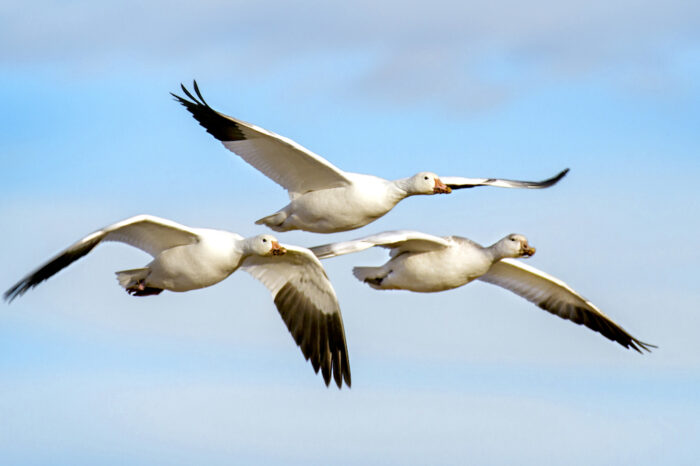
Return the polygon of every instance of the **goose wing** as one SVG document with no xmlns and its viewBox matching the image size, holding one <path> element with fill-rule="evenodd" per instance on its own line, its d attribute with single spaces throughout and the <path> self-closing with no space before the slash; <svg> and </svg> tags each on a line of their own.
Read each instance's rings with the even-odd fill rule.
<svg viewBox="0 0 700 466">
<path fill-rule="evenodd" d="M 554 185 L 564 177 L 568 173 L 569 169 L 567 168 L 555 176 L 542 181 L 523 181 L 502 179 L 490 178 L 475 178 L 453 177 L 440 177 L 441 181 L 453 190 L 460 189 L 471 188 L 479 186 L 490 186 L 506 188 L 518 188 L 537 189 L 546 188 Z"/>
<path fill-rule="evenodd" d="M 139 215 L 108 226 L 94 232 L 70 246 L 39 268 L 22 279 L 4 293 L 4 299 L 11 301 L 87 254 L 102 241 L 116 241 L 128 244 L 155 256 L 164 250 L 177 246 L 196 243 L 200 239 L 195 231 L 187 227 L 165 219 L 146 215 Z"/>
<path fill-rule="evenodd" d="M 292 140 L 251 124 L 220 113 L 212 109 L 204 100 L 195 81 L 194 85 L 195 97 L 181 84 L 182 90 L 191 101 L 174 94 L 170 94 L 183 105 L 204 128 L 227 148 L 293 194 L 302 194 L 310 191 L 350 185 L 351 181 L 346 176 L 344 172 L 327 161 Z"/>
<path fill-rule="evenodd" d="M 631 348 L 641 353 L 641 350 L 651 351 L 656 346 L 640 341 L 632 336 L 595 306 L 562 281 L 522 262 L 511 259 L 503 259 L 492 266 L 487 273 L 481 276 L 480 280 L 503 287 L 537 305 L 541 308 L 551 313 L 580 325 L 584 325 L 592 330 L 600 333 L 607 338 L 620 344 L 626 348 Z"/>
<path fill-rule="evenodd" d="M 391 256 L 393 257 L 403 252 L 424 252 L 442 249 L 451 245 L 447 239 L 416 231 L 406 230 L 397 230 L 395 231 L 389 231 L 349 241 L 333 243 L 317 246 L 310 249 L 318 258 L 323 259 L 337 256 L 361 251 L 374 246 L 378 246 L 391 249 Z"/>
<path fill-rule="evenodd" d="M 276 306 L 287 327 L 306 359 L 310 361 L 317 374 L 320 368 L 326 385 L 330 384 L 331 374 L 340 389 L 343 379 L 349 388 L 351 384 L 351 377 L 348 354 L 342 317 L 335 292 L 320 262 L 308 249 L 289 245 L 281 245 L 287 250 L 286 254 L 279 256 L 251 256 L 244 260 L 242 268 L 264 284 L 272 294 Z"/>
</svg>

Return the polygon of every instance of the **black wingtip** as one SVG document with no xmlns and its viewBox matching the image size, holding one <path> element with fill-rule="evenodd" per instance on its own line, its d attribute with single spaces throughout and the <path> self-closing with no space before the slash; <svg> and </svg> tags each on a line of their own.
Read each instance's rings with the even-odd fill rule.
<svg viewBox="0 0 700 466">
<path fill-rule="evenodd" d="M 321 372 L 326 387 L 330 386 L 332 379 L 340 389 L 344 379 L 349 388 L 350 378 L 350 371 L 348 355 L 341 315 L 339 313 L 325 314 L 318 309 L 315 304 L 298 291 L 292 283 L 286 283 L 275 295 L 274 302 L 282 318 L 305 359 L 310 362 L 315 373 Z"/>
<path fill-rule="evenodd" d="M 15 299 L 23 293 L 20 290 L 20 282 L 9 289 L 3 294 L 3 298 L 8 304 L 9 305 Z"/>
<path fill-rule="evenodd" d="M 350 369 L 349 365 L 348 365 L 345 372 L 344 373 L 344 380 L 347 387 L 347 388 L 351 388 L 352 383 L 351 382 L 351 378 Z"/>
<path fill-rule="evenodd" d="M 18 282 L 9 289 L 3 294 L 3 299 L 9 304 L 11 303 L 17 298 L 24 295 L 27 291 L 37 286 L 41 282 L 47 279 L 50 275 L 40 279 L 35 278 L 37 273 L 25 278 Z M 52 272 L 51 275 L 56 272 Z"/>
<path fill-rule="evenodd" d="M 190 98 L 193 102 L 194 103 L 198 105 L 202 105 L 197 98 L 193 96 L 191 92 L 181 83 L 181 88 L 182 90 L 188 98 Z"/>
<path fill-rule="evenodd" d="M 193 87 L 197 96 L 198 96 L 201 102 L 201 103 L 210 108 L 211 108 L 205 100 L 202 95 L 200 91 L 196 80 L 193 80 Z"/>
<path fill-rule="evenodd" d="M 208 109 L 212 109 L 208 104 L 203 97 L 196 80 L 193 80 L 193 88 L 195 92 L 196 97 L 187 89 L 183 83 L 180 84 L 181 89 L 186 96 L 192 101 L 190 102 L 183 98 L 171 92 L 170 94 L 178 101 L 187 107 L 187 104 L 192 105 L 197 105 L 207 107 Z"/>
<path fill-rule="evenodd" d="M 183 84 L 179 84 L 184 94 L 189 100 L 174 93 L 170 93 L 178 103 L 184 106 L 206 131 L 220 141 L 225 142 L 245 140 L 247 137 L 239 125 L 235 120 L 217 112 L 205 101 L 199 88 L 198 84 L 195 79 L 193 82 L 194 95 Z"/>
<path fill-rule="evenodd" d="M 182 105 L 186 107 L 187 106 L 189 102 L 187 100 L 180 96 L 172 92 L 168 93 L 172 96 L 175 101 Z"/>
<path fill-rule="evenodd" d="M 87 241 L 83 241 L 67 249 L 21 280 L 5 292 L 3 296 L 6 301 L 11 302 L 15 299 L 54 275 L 58 272 L 89 253 L 102 239 L 105 235 L 98 235 Z"/>
<path fill-rule="evenodd" d="M 647 351 L 645 352 L 651 353 L 652 349 L 658 349 L 658 347 L 659 346 L 633 339 L 630 343 L 630 346 L 635 350 L 641 354 L 644 354 L 642 350 Z"/>
<path fill-rule="evenodd" d="M 570 170 L 571 169 L 567 168 L 563 170 L 559 173 L 559 174 L 540 183 L 541 188 L 542 187 L 548 187 L 552 186 L 557 183 L 564 177 L 567 175 Z"/>
</svg>

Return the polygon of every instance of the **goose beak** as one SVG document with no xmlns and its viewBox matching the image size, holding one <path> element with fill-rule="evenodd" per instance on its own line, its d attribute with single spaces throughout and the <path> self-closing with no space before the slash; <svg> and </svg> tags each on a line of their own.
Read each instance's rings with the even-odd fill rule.
<svg viewBox="0 0 700 466">
<path fill-rule="evenodd" d="M 277 241 L 274 241 L 270 244 L 272 244 L 271 253 L 271 255 L 284 255 L 287 251 L 285 248 L 280 245 Z"/>
<path fill-rule="evenodd" d="M 535 254 L 536 250 L 536 248 L 528 246 L 526 243 L 525 245 L 523 245 L 522 253 L 522 257 L 529 257 Z"/>
<path fill-rule="evenodd" d="M 435 180 L 435 185 L 433 191 L 434 194 L 447 194 L 451 193 L 452 189 L 441 181 L 438 177 Z"/>
</svg>

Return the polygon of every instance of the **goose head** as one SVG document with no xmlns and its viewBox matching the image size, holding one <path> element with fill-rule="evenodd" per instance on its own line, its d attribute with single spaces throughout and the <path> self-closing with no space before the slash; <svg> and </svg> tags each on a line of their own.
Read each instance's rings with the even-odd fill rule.
<svg viewBox="0 0 700 466">
<path fill-rule="evenodd" d="M 435 173 L 427 172 L 421 172 L 408 179 L 407 190 L 410 194 L 446 194 L 452 192 L 451 188 L 444 184 Z"/>
<path fill-rule="evenodd" d="M 517 258 L 524 257 L 529 257 L 535 254 L 536 248 L 529 246 L 527 238 L 525 236 L 517 234 L 510 234 L 496 243 L 497 248 L 503 257 Z"/>
<path fill-rule="evenodd" d="M 282 255 L 286 253 L 286 249 L 282 247 L 274 236 L 265 234 L 249 238 L 246 241 L 247 250 L 252 254 L 263 256 Z"/>
</svg>

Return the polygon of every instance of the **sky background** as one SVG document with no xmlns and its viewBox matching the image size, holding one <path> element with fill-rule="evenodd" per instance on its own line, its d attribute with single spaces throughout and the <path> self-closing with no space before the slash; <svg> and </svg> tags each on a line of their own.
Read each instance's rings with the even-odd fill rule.
<svg viewBox="0 0 700 466">
<path fill-rule="evenodd" d="M 512 232 L 525 234 L 538 252 L 528 263 L 568 282 L 637 338 L 660 346 L 643 357 L 581 327 L 552 316 L 507 291 L 478 282 L 456 290 L 428 295 L 373 290 L 352 278 L 351 266 L 382 264 L 387 255 L 381 249 L 324 261 L 343 310 L 353 378 L 353 389 L 326 388 L 297 350 L 264 287 L 242 272 L 207 290 L 145 298 L 130 297 L 116 284 L 113 271 L 142 266 L 150 260 L 144 252 L 110 242 L 11 304 L 0 304 L 0 462 L 4 464 L 527 464 L 696 464 L 700 453 L 700 291 L 695 264 L 700 260 L 700 3 L 687 1 L 469 2 L 204 2 L 0 2 L 0 258 L 0 285 L 5 289 L 65 247 L 97 228 L 143 212 L 194 226 L 228 229 L 247 236 L 266 232 L 253 221 L 287 204 L 285 191 L 217 143 L 167 94 L 195 78 L 212 107 L 291 138 L 346 170 L 397 178 L 428 170 L 446 176 L 544 179 L 569 166 L 571 173 L 552 189 L 533 191 L 486 188 L 407 199 L 385 217 L 360 230 L 331 235 L 293 232 L 278 235 L 282 242 L 309 246 L 394 229 L 414 229 L 440 235 L 458 234 L 487 245 Z"/>
</svg>

